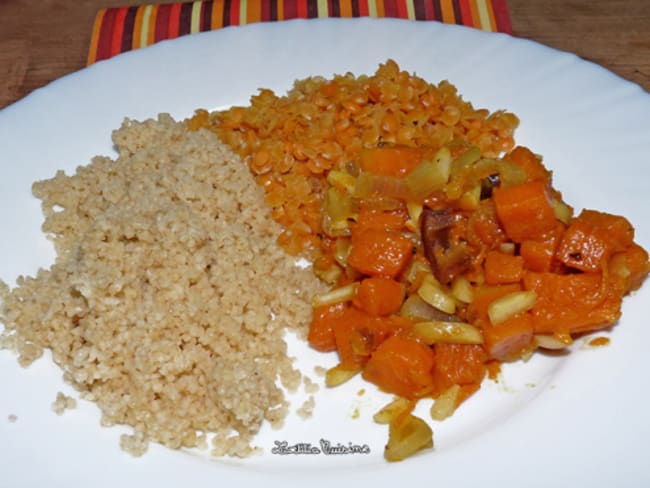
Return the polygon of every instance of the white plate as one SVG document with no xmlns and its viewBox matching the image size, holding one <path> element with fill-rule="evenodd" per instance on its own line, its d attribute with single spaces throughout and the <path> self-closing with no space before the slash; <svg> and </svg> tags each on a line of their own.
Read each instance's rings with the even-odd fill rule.
<svg viewBox="0 0 650 488">
<path fill-rule="evenodd" d="M 474 106 L 514 111 L 522 121 L 516 140 L 543 155 L 566 199 L 578 209 L 588 206 L 627 216 L 637 227 L 637 241 L 650 247 L 650 231 L 647 158 L 650 153 L 650 97 L 643 90 L 578 57 L 507 36 L 429 22 L 359 19 L 297 21 L 232 28 L 183 38 L 119 56 L 59 80 L 0 112 L 0 224 L 2 228 L 0 278 L 11 283 L 20 273 L 33 274 L 39 266 L 49 266 L 54 256 L 50 245 L 39 232 L 42 219 L 38 203 L 30 194 L 31 181 L 52 176 L 57 167 L 70 171 L 96 154 L 113 154 L 109 135 L 125 116 L 141 120 L 165 111 L 182 119 L 198 107 L 213 108 L 245 103 L 262 86 L 284 93 L 296 78 L 347 72 L 370 73 L 388 58 L 433 82 L 448 78 Z M 645 302 L 650 298 L 649 285 L 625 302 L 622 322 L 611 331 L 611 346 L 594 350 L 577 345 L 569 356 L 534 358 L 530 363 L 507 366 L 503 385 L 488 384 L 445 423 L 434 424 L 436 449 L 398 464 L 385 464 L 381 458 L 387 430 L 372 423 L 371 414 L 385 399 L 366 385 L 367 395 L 358 397 L 359 382 L 336 391 L 319 391 L 314 419 L 305 422 L 292 415 L 283 431 L 264 430 L 258 439 L 266 454 L 246 460 L 214 459 L 153 446 L 145 457 L 135 460 L 118 449 L 119 428 L 101 429 L 97 407 L 82 401 L 77 410 L 58 417 L 49 410 L 57 391 L 73 392 L 47 357 L 23 371 L 9 352 L 0 352 L 0 473 L 7 486 L 77 486 L 91 481 L 93 486 L 179 486 L 197 482 L 210 486 L 249 481 L 273 487 L 301 482 L 313 486 L 361 483 L 367 486 L 393 486 L 401 481 L 434 483 L 439 486 L 469 486 L 481 483 L 503 486 L 647 486 L 650 480 L 645 447 L 649 438 L 650 338 Z M 317 445 L 321 437 L 334 443 L 368 445 L 371 454 L 340 455 L 273 455 L 274 440 Z M 291 345 L 305 364 L 333 364 L 333 357 L 312 354 L 301 344 Z M 19 416 L 15 423 L 7 421 L 10 414 Z"/>
</svg>

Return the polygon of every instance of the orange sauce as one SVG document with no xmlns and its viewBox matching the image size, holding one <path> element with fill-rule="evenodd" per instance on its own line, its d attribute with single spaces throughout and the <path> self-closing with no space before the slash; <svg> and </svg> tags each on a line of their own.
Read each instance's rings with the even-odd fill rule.
<svg viewBox="0 0 650 488">
<path fill-rule="evenodd" d="M 596 337 L 592 339 L 588 342 L 588 345 L 594 347 L 602 347 L 606 346 L 610 344 L 610 339 L 606 337 Z"/>
</svg>

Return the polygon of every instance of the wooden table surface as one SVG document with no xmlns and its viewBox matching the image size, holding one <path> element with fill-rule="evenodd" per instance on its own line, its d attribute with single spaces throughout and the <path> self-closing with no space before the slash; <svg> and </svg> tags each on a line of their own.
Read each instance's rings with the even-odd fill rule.
<svg viewBox="0 0 650 488">
<path fill-rule="evenodd" d="M 507 0 L 514 34 L 519 37 L 531 39 L 555 48 L 571 52 L 602 65 L 622 77 L 637 83 L 650 93 L 650 0 Z M 101 8 L 106 7 L 153 3 L 152 0 L 1 0 L 0 5 L 0 108 L 12 103 L 38 88 L 61 76 L 81 69 L 85 66 L 95 13 Z M 169 0 L 162 0 L 157 3 L 174 3 Z"/>
</svg>

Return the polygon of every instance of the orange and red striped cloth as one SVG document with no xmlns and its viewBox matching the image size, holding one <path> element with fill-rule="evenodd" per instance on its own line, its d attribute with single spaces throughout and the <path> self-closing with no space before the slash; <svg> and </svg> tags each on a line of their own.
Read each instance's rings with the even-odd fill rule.
<svg viewBox="0 0 650 488">
<path fill-rule="evenodd" d="M 356 17 L 398 18 L 416 20 L 429 20 L 475 27 L 486 31 L 512 33 L 506 0 L 196 0 L 198 1 L 108 8 L 101 9 L 96 15 L 87 64 L 112 57 L 120 53 L 148 46 L 164 39 L 171 39 L 184 35 L 217 29 L 228 26 L 301 18 L 305 19 L 333 17 L 345 18 Z"/>
</svg>

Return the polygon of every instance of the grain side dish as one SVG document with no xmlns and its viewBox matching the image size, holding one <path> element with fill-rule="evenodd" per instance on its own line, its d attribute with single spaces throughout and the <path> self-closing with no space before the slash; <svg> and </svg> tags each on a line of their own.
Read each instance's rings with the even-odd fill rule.
<svg viewBox="0 0 650 488">
<path fill-rule="evenodd" d="M 273 208 L 273 216 L 284 227 L 279 241 L 290 254 L 305 254 L 313 260 L 317 270 L 327 279 L 334 263 L 317 259 L 324 255 L 318 251 L 334 244 L 321 213 L 322 202 L 329 187 L 327 177 L 331 170 L 343 167 L 353 171 L 364 149 L 389 144 L 413 146 L 438 147 L 454 139 L 462 139 L 477 146 L 485 156 L 493 157 L 514 146 L 514 132 L 520 120 L 512 113 L 475 108 L 461 97 L 454 85 L 446 81 L 435 84 L 401 70 L 393 60 L 379 66 L 375 74 L 356 76 L 350 73 L 335 76 L 331 79 L 312 77 L 297 81 L 286 96 L 280 96 L 267 89 L 262 89 L 252 98 L 250 107 L 234 107 L 226 111 L 210 113 L 200 109 L 189 121 L 190 128 L 208 127 L 245 159 L 260 185 L 265 188 L 267 203 Z"/>
<path fill-rule="evenodd" d="M 626 218 L 587 208 L 576 214 L 555 187 L 540 155 L 514 143 L 517 116 L 504 111 L 490 113 L 463 100 L 451 83 L 431 84 L 388 60 L 373 75 L 338 75 L 331 79 L 313 78 L 298 81 L 285 97 L 262 89 L 248 107 L 235 107 L 223 112 L 199 111 L 189 122 L 191 128 L 208 127 L 242 156 L 263 188 L 274 216 L 284 229 L 279 241 L 288 252 L 310 256 L 317 274 L 331 285 L 331 290 L 313 298 L 314 314 L 307 339 L 315 350 L 338 353 L 340 363 L 326 373 L 326 384 L 335 387 L 358 374 L 396 399 L 375 415 L 376 422 L 389 425 L 389 439 L 384 454 L 388 461 L 398 461 L 434 444 L 430 423 L 411 414 L 419 401 L 431 401 L 430 420 L 442 420 L 479 389 L 485 377 L 495 378 L 503 362 L 527 359 L 537 351 L 566 349 L 577 336 L 611 327 L 619 320 L 623 297 L 641 286 L 650 269 L 647 252 L 634 241 L 634 228 Z"/>
<path fill-rule="evenodd" d="M 38 271 L 35 277 L 20 277 L 14 289 L 2 284 L 0 321 L 4 323 L 0 346 L 16 350 L 21 365 L 30 365 L 47 348 L 64 373 L 64 379 L 78 390 L 82 398 L 95 401 L 101 410 L 103 425 L 126 424 L 134 429 L 133 435 L 122 435 L 121 446 L 136 456 L 144 453 L 150 440 L 173 448 L 205 446 L 211 436 L 214 454 L 244 456 L 253 452 L 252 438 L 265 420 L 278 425 L 289 411 L 278 377 L 289 390 L 298 387 L 302 376 L 291 364 L 283 338 L 286 327 L 304 336 L 311 316 L 310 298 L 322 287 L 309 269 L 299 269 L 275 242 L 279 232 L 264 202 L 263 193 L 238 157 L 208 131 L 191 132 L 167 116 L 141 122 L 128 121 L 112 135 L 120 156 L 116 159 L 98 157 L 69 177 L 60 171 L 51 179 L 34 183 L 33 192 L 41 200 L 46 219 L 42 229 L 53 239 L 58 257 L 50 269 Z M 60 393 L 52 407 L 59 414 L 74 404 Z"/>
</svg>

